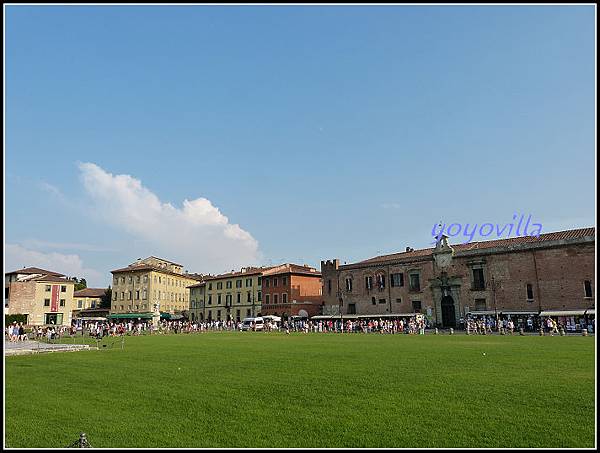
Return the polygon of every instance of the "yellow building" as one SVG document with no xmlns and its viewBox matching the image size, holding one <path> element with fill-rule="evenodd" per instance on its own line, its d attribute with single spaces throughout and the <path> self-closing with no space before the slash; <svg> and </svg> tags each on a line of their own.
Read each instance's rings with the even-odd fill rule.
<svg viewBox="0 0 600 453">
<path fill-rule="evenodd" d="M 201 282 L 196 284 L 189 287 L 190 291 L 190 296 L 189 317 L 191 321 L 197 321 L 204 320 L 204 305 L 206 284 L 205 282 Z"/>
<path fill-rule="evenodd" d="M 76 310 L 88 309 L 92 309 L 99 308 L 101 304 L 102 297 L 105 293 L 107 289 L 105 288 L 85 288 L 79 291 L 75 291 L 73 296 Z"/>
<path fill-rule="evenodd" d="M 5 314 L 22 314 L 27 316 L 26 325 L 71 325 L 73 306 L 74 281 L 68 279 L 62 274 L 33 267 L 29 267 L 5 274 Z"/>
<path fill-rule="evenodd" d="M 191 286 L 190 300 L 194 302 L 190 304 L 190 319 L 199 320 L 233 320 L 238 321 L 248 317 L 260 316 L 262 299 L 262 273 L 269 268 L 262 267 L 242 268 L 240 272 L 234 272 L 213 276 L 205 276 L 204 281 Z"/>
<path fill-rule="evenodd" d="M 189 291 L 188 287 L 198 282 L 202 277 L 184 272 L 182 265 L 163 259 L 152 256 L 145 259 L 139 259 L 125 268 L 118 269 L 111 271 L 113 277 L 111 315 L 128 314 L 144 314 L 145 317 L 154 310 L 154 305 L 158 303 L 159 311 L 172 314 L 180 313 L 189 308 Z"/>
</svg>

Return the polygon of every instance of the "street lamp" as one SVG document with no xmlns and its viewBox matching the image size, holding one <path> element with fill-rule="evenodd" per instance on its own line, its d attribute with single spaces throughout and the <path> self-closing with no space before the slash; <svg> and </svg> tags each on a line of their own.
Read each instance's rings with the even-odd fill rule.
<svg viewBox="0 0 600 453">
<path fill-rule="evenodd" d="M 343 330 L 343 318 L 342 314 L 343 300 L 343 291 L 340 289 L 338 289 L 337 293 L 339 305 L 340 325 L 340 330 Z"/>
</svg>

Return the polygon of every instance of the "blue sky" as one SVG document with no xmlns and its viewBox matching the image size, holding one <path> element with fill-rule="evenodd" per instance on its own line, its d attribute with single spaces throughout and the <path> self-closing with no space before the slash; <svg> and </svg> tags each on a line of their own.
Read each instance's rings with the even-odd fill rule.
<svg viewBox="0 0 600 453">
<path fill-rule="evenodd" d="M 44 264 L 59 272 L 84 274 L 92 286 L 106 286 L 111 279 L 109 271 L 151 254 L 178 261 L 192 272 L 225 272 L 245 264 L 306 263 L 319 267 L 321 258 L 352 262 L 385 253 L 430 246 L 433 223 L 509 223 L 515 213 L 529 215 L 543 226 L 542 232 L 595 225 L 595 10 L 593 6 L 344 6 L 340 7 L 274 6 L 7 6 L 5 10 L 5 221 L 5 268 Z M 151 220 L 139 218 L 147 202 L 154 206 Z M 164 241 L 160 232 L 173 232 L 178 241 Z M 184 200 L 204 200 L 184 208 Z"/>
</svg>

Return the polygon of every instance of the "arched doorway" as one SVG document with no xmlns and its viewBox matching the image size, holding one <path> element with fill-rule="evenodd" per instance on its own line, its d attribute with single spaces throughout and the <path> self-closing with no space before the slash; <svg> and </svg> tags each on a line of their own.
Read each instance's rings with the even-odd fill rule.
<svg viewBox="0 0 600 453">
<path fill-rule="evenodd" d="M 450 295 L 447 295 L 442 298 L 441 302 L 442 320 L 442 327 L 456 327 L 456 321 L 454 301 Z"/>
</svg>

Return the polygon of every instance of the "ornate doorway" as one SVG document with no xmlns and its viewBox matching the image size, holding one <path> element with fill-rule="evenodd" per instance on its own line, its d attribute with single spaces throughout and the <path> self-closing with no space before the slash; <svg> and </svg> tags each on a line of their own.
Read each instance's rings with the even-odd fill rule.
<svg viewBox="0 0 600 453">
<path fill-rule="evenodd" d="M 456 327 L 456 320 L 454 300 L 451 295 L 447 295 L 442 298 L 441 302 L 442 322 L 442 327 Z"/>
</svg>

